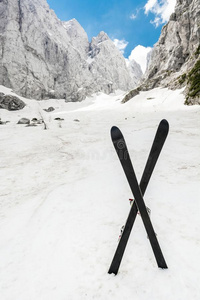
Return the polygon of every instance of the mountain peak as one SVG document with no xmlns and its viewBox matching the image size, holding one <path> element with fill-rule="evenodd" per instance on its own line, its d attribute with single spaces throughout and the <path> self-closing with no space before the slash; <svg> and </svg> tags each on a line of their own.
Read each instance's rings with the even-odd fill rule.
<svg viewBox="0 0 200 300">
<path fill-rule="evenodd" d="M 97 36 L 92 38 L 92 42 L 96 44 L 98 44 L 108 40 L 110 40 L 110 39 L 107 34 L 103 31 L 101 31 Z"/>
</svg>

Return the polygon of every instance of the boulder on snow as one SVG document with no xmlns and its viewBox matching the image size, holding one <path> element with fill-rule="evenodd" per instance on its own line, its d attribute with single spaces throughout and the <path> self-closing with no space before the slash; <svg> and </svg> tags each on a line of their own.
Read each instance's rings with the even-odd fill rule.
<svg viewBox="0 0 200 300">
<path fill-rule="evenodd" d="M 0 92 L 0 101 L 1 103 L 1 98 L 2 100 L 5 95 L 4 93 Z"/>
<path fill-rule="evenodd" d="M 0 125 L 5 125 L 11 121 L 2 121 L 0 117 Z"/>
<path fill-rule="evenodd" d="M 31 121 L 35 124 L 41 124 L 45 122 L 41 119 L 33 118 Z"/>
<path fill-rule="evenodd" d="M 64 118 L 56 117 L 54 120 L 60 121 L 64 121 Z"/>
<path fill-rule="evenodd" d="M 36 118 L 32 118 L 31 122 L 32 121 L 33 122 L 37 122 L 39 120 Z"/>
<path fill-rule="evenodd" d="M 49 112 L 51 112 L 55 110 L 55 108 L 51 107 L 47 108 L 49 109 L 44 109 L 44 111 Z"/>
<path fill-rule="evenodd" d="M 26 118 L 21 118 L 18 122 L 17 124 L 30 124 L 30 119 Z"/>
<path fill-rule="evenodd" d="M 9 95 L 5 95 L 2 93 L 0 93 L 0 108 L 2 109 L 6 109 L 10 111 L 20 110 L 24 108 L 25 107 L 25 103 L 22 100 L 15 96 Z"/>
</svg>

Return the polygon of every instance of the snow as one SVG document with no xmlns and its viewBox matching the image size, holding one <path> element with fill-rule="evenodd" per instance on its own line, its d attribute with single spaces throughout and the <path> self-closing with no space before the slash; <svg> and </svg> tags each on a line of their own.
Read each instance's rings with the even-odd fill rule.
<svg viewBox="0 0 200 300">
<path fill-rule="evenodd" d="M 87 61 L 88 64 L 91 64 L 94 60 L 94 58 L 92 58 L 89 56 L 86 61 Z"/>
<path fill-rule="evenodd" d="M 0 168 L 1 187 L 0 196 L 0 292 L 2 300 L 63 300 L 92 299 L 147 300 L 151 299 L 198 300 L 200 296 L 199 274 L 200 262 L 199 258 L 200 238 L 199 230 L 200 162 L 199 156 L 200 142 L 200 106 L 183 106 L 184 98 L 181 90 L 172 91 L 158 88 L 147 92 L 143 92 L 125 104 L 120 104 L 124 94 L 120 91 L 109 96 L 100 93 L 80 103 L 66 103 L 62 100 L 35 101 L 21 98 L 28 104 L 22 111 L 11 112 L 0 109 L 0 120 L 11 122 L 0 126 L 1 145 L 0 150 L 1 159 Z M 130 207 L 128 199 L 132 196 L 110 138 L 110 128 L 114 125 L 119 127 L 124 134 L 138 179 L 140 178 L 158 125 L 163 118 L 167 119 L 170 125 L 170 131 L 145 195 L 145 202 L 151 209 L 152 222 L 169 268 L 164 270 L 158 268 L 141 219 L 137 217 L 117 276 L 107 274 L 116 248 L 121 227 L 125 223 Z M 48 130 L 44 130 L 44 126 L 30 127 L 15 124 L 22 117 L 39 118 L 43 116 L 48 126 Z M 55 107 L 55 111 L 48 113 L 42 110 L 51 106 Z M 0 92 L 11 93 L 9 89 L 0 86 Z M 65 120 L 59 121 L 53 120 L 59 116 Z"/>
</svg>

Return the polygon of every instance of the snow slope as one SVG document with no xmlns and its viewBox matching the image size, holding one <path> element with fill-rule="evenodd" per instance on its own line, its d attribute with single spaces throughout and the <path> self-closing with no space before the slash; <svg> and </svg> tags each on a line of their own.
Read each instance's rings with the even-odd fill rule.
<svg viewBox="0 0 200 300">
<path fill-rule="evenodd" d="M 0 120 L 11 122 L 0 126 L 1 145 L 0 150 L 1 161 L 0 166 L 0 294 L 2 300 L 76 300 L 83 299 L 164 300 L 198 300 L 200 296 L 199 280 L 200 220 L 199 216 L 200 202 L 200 161 L 199 157 L 200 141 L 200 106 L 187 107 L 183 105 L 184 97 L 181 90 L 154 89 L 140 94 L 125 104 L 120 104 L 123 94 L 119 91 L 111 96 L 99 94 L 80 103 L 66 103 L 62 100 L 49 100 L 40 102 L 23 99 L 28 105 L 21 111 L 11 112 L 0 110 Z M 158 269 L 141 219 L 138 215 L 117 276 L 107 274 L 118 240 L 120 229 L 127 217 L 130 208 L 129 200 L 131 193 L 112 144 L 109 131 L 112 125 L 119 126 L 125 136 L 138 179 L 140 179 L 158 124 L 163 117 L 170 123 L 170 132 L 145 195 L 145 201 L 152 211 L 151 218 L 169 269 L 165 270 Z M 30 127 L 15 124 L 22 117 L 39 118 L 42 116 L 49 129 L 44 131 L 44 126 Z M 54 105 L 55 111 L 48 113 L 42 110 Z M 11 93 L 8 89 L 0 87 L 0 92 Z M 61 121 L 53 120 L 57 117 L 65 119 Z"/>
</svg>

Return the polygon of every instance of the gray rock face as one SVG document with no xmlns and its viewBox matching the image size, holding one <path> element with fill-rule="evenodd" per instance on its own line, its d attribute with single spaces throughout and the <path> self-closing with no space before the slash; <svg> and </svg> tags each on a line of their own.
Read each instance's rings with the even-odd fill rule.
<svg viewBox="0 0 200 300">
<path fill-rule="evenodd" d="M 60 21 L 49 7 L 46 0 L 0 0 L 0 84 L 13 89 L 17 93 L 26 97 L 39 99 L 50 98 L 64 98 L 68 101 L 80 101 L 93 92 L 102 91 L 108 93 L 116 89 L 126 90 L 132 88 L 135 84 L 130 75 L 125 63 L 123 56 L 104 32 L 102 32 L 89 44 L 87 34 L 75 19 L 65 22 Z"/>
<path fill-rule="evenodd" d="M 135 87 L 138 83 L 140 78 L 141 79 L 143 75 L 143 74 L 142 70 L 140 66 L 136 61 L 132 60 L 131 60 L 128 66 L 129 72 L 131 75 L 132 79 L 135 84 Z"/>
<path fill-rule="evenodd" d="M 140 86 L 135 89 L 130 91 L 124 98 L 122 102 L 128 101 L 140 92 L 139 91 L 152 89 L 160 86 L 175 89 L 185 87 L 185 104 L 189 105 L 200 104 L 200 0 L 177 0 L 175 11 L 171 16 L 169 21 L 162 29 L 161 35 L 158 42 L 157 42 L 152 50 L 147 54 L 147 70 L 140 82 Z"/>
<path fill-rule="evenodd" d="M 116 48 L 114 44 L 109 38 L 106 33 L 100 32 L 98 36 L 92 39 L 89 50 L 89 55 L 87 61 L 89 65 L 89 69 L 92 75 L 94 82 L 92 85 L 92 89 L 98 91 L 100 86 L 100 90 L 107 93 L 110 93 L 119 88 L 123 90 L 126 90 L 135 85 L 132 79 L 126 66 L 126 63 L 124 58 L 120 51 Z"/>
<path fill-rule="evenodd" d="M 163 28 L 159 40 L 153 49 L 151 53 L 148 69 L 145 75 L 146 81 L 146 85 L 152 88 L 161 84 L 168 86 L 173 87 L 175 78 L 186 72 L 192 68 L 198 58 L 195 54 L 200 44 L 200 0 L 185 0 L 187 1 L 177 0 L 175 11 L 171 16 L 169 21 Z"/>
</svg>

